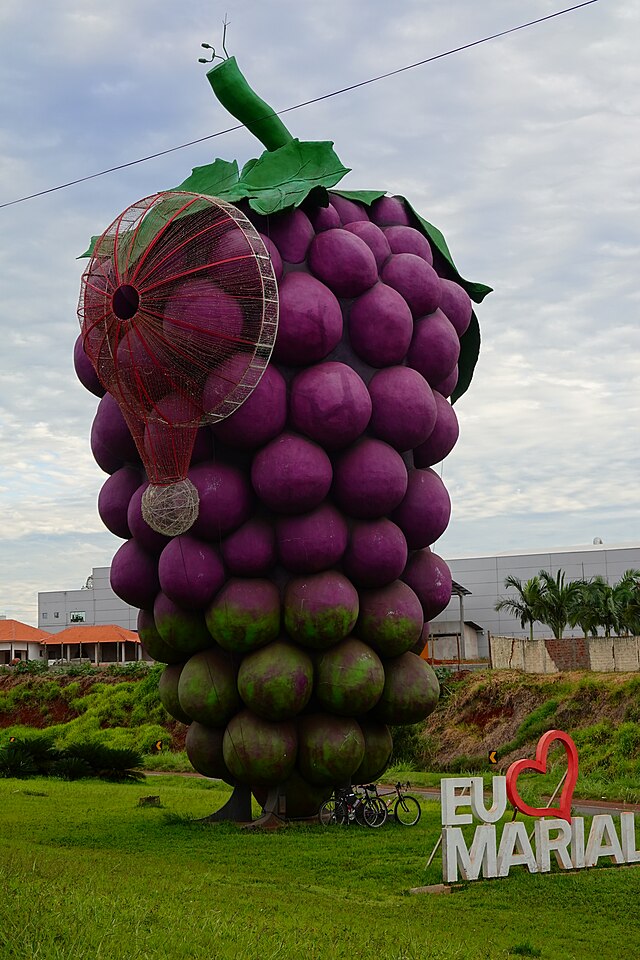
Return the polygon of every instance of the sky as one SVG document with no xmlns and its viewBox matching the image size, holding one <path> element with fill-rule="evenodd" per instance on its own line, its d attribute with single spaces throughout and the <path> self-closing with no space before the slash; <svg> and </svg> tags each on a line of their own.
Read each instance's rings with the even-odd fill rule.
<svg viewBox="0 0 640 960">
<path fill-rule="evenodd" d="M 350 173 L 340 185 L 345 189 L 382 189 L 402 195 L 443 231 L 462 275 L 495 288 L 477 311 L 484 343 L 471 388 L 456 406 L 461 428 L 461 440 L 440 469 L 454 504 L 449 529 L 434 547 L 443 557 L 588 544 L 597 536 L 607 545 L 640 541 L 640 323 L 640 59 L 640 7 L 626 0 L 599 0 L 579 10 L 288 114 L 285 123 L 299 139 L 330 140 Z M 394 0 L 326 0 L 321 6 L 285 0 L 175 3 L 171 0 L 114 0 L 98 6 L 75 0 L 0 0 L 0 204 L 214 133 L 232 124 L 205 79 L 200 42 L 220 45 L 224 14 L 228 14 L 227 48 L 259 93 L 276 111 L 563 9 L 562 0 Z M 95 505 L 105 476 L 92 459 L 88 437 L 98 401 L 77 382 L 72 365 L 81 274 L 86 261 L 76 259 L 89 240 L 136 200 L 181 182 L 193 168 L 219 157 L 242 162 L 257 154 L 256 141 L 243 129 L 75 186 L 0 209 L 0 614 L 36 625 L 38 591 L 80 588 L 95 566 L 107 566 L 120 542 L 103 528 Z"/>
</svg>

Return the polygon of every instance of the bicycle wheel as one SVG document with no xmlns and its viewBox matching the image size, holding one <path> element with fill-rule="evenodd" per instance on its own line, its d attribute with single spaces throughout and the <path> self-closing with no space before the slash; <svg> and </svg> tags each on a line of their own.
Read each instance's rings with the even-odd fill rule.
<svg viewBox="0 0 640 960">
<path fill-rule="evenodd" d="M 386 822 L 388 813 L 385 803 L 379 797 L 370 797 L 363 807 L 363 815 L 364 823 L 369 827 L 374 828 L 381 827 Z"/>
<path fill-rule="evenodd" d="M 328 826 L 348 824 L 349 821 L 347 807 L 342 801 L 331 798 L 323 803 L 319 809 L 318 816 L 321 824 Z"/>
<path fill-rule="evenodd" d="M 421 816 L 421 808 L 416 798 L 409 795 L 402 795 L 396 802 L 394 808 L 394 815 L 398 823 L 409 826 L 414 825 L 418 822 Z"/>
</svg>

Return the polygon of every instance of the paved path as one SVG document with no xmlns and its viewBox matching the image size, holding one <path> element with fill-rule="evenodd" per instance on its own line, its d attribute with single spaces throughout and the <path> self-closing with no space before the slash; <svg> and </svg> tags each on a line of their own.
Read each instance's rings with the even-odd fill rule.
<svg viewBox="0 0 640 960">
<path fill-rule="evenodd" d="M 617 801 L 597 800 L 586 800 L 576 799 L 572 806 L 574 812 L 578 814 L 592 815 L 600 813 L 615 812 L 635 812 L 640 813 L 640 804 Z M 440 788 L 420 787 L 412 785 L 408 791 L 430 800 L 437 801 L 440 796 Z M 178 772 L 150 771 L 144 771 L 146 776 L 171 776 L 192 777 L 204 779 L 209 779 L 196 772 Z M 381 783 L 380 787 L 385 790 L 393 790 L 393 784 L 387 784 Z"/>
</svg>

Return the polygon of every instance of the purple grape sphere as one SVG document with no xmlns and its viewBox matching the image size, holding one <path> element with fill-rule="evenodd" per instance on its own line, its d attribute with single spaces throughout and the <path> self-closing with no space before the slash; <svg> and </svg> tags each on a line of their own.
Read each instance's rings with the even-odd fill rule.
<svg viewBox="0 0 640 960">
<path fill-rule="evenodd" d="M 253 487 L 260 500 L 273 511 L 287 514 L 304 513 L 317 507 L 325 498 L 331 486 L 333 475 L 331 462 L 323 449 L 312 441 L 292 433 L 285 432 L 261 449 L 254 457 L 251 473 Z"/>
<path fill-rule="evenodd" d="M 315 365 L 298 374 L 291 383 L 291 421 L 294 427 L 329 450 L 341 449 L 356 440 L 365 430 L 371 417 L 372 401 L 366 386 L 358 373 L 344 363 L 332 361 Z"/>
<path fill-rule="evenodd" d="M 353 349 L 359 357 L 374 367 L 384 367 L 399 363 L 405 358 L 410 345 L 413 333 L 413 321 L 411 312 L 405 300 L 396 290 L 384 283 L 378 283 L 352 303 L 349 315 L 349 336 Z"/>
<path fill-rule="evenodd" d="M 392 514 L 392 518 L 404 533 L 409 549 L 420 549 L 431 545 L 443 534 L 448 525 L 451 512 L 451 503 L 449 495 L 443 483 L 432 469 L 416 469 L 410 472 L 406 495 L 402 502 Z"/>
<path fill-rule="evenodd" d="M 427 382 L 418 371 L 405 366 L 394 366 L 378 371 L 369 382 L 369 391 L 372 403 L 371 428 L 378 438 L 390 444 L 399 451 L 405 451 L 413 448 L 424 442 L 431 434 L 435 426 L 437 415 L 437 407 L 433 392 Z"/>
<path fill-rule="evenodd" d="M 219 554 L 213 546 L 190 535 L 184 534 L 172 539 L 161 553 L 158 564 L 158 574 L 161 588 L 166 595 L 177 604 L 185 608 L 204 609 L 224 583 L 225 573 Z"/>
<path fill-rule="evenodd" d="M 263 579 L 235 578 L 227 582 L 207 609 L 205 615 L 209 631 L 214 640 L 224 649 L 239 653 L 243 653 L 265 645 L 276 639 L 280 631 L 280 595 L 277 586 L 270 580 Z"/>
<path fill-rule="evenodd" d="M 110 572 L 110 584 L 115 594 L 126 603 L 132 606 L 148 610 L 152 608 L 156 595 L 160 589 L 156 559 L 148 554 L 133 540 L 127 540 L 117 551 L 112 560 Z"/>
<path fill-rule="evenodd" d="M 437 413 L 435 425 L 427 440 L 414 449 L 414 465 L 419 468 L 429 467 L 444 460 L 453 449 L 459 436 L 459 426 L 457 417 L 451 404 L 442 396 L 438 392 L 434 392 L 434 397 Z"/>
<path fill-rule="evenodd" d="M 211 727 L 223 727 L 241 706 L 236 684 L 236 670 L 230 654 L 211 646 L 210 648 L 194 655 L 185 664 L 180 675 L 178 686 L 178 696 L 181 708 L 191 719 Z"/>
<path fill-rule="evenodd" d="M 374 590 L 365 590 L 360 592 L 360 613 L 354 632 L 364 640 L 383 657 L 394 657 L 411 650 L 420 637 L 423 628 L 424 618 L 421 602 L 416 594 L 407 584 L 399 579 L 384 587 Z"/>
<path fill-rule="evenodd" d="M 391 250 L 389 242 L 384 233 L 379 227 L 369 221 L 354 221 L 345 225 L 345 229 L 359 237 L 369 246 L 375 258 L 379 271 L 391 254 Z"/>
<path fill-rule="evenodd" d="M 343 322 L 340 306 L 333 292 L 317 278 L 301 272 L 293 272 L 286 275 L 280 286 L 279 320 L 277 336 L 273 354 L 274 361 L 291 366 L 303 366 L 320 361 L 336 347 L 342 335 Z M 328 231 L 317 236 L 315 242 L 329 234 L 344 231 Z"/>
<path fill-rule="evenodd" d="M 365 437 L 342 454 L 335 464 L 333 493 L 339 506 L 351 517 L 363 519 L 373 519 L 387 515 L 401 502 L 406 492 L 408 479 L 406 467 L 398 452 L 384 442 Z"/>
<path fill-rule="evenodd" d="M 442 311 L 438 309 L 431 314 L 423 317 L 416 322 L 413 336 L 407 357 L 408 364 L 415 369 L 434 387 L 450 375 L 457 363 L 460 353 L 460 343 L 455 330 Z"/>
<path fill-rule="evenodd" d="M 260 577 L 269 572 L 276 563 L 277 556 L 274 525 L 265 519 L 255 517 L 250 519 L 224 539 L 221 544 L 222 557 L 227 570 L 232 576 Z"/>
<path fill-rule="evenodd" d="M 445 609 L 451 599 L 452 587 L 452 581 L 450 569 L 444 560 L 427 547 L 421 550 L 415 551 L 410 557 L 402 577 L 403 581 L 410 586 L 417 596 L 421 603 L 425 621 L 430 621 Z"/>
<path fill-rule="evenodd" d="M 342 229 L 332 229 L 318 234 L 312 242 L 309 253 L 308 263 L 312 273 L 330 289 L 336 296 L 349 298 L 358 297 L 378 281 L 378 269 L 375 258 L 369 246 L 359 237 L 352 233 Z"/>
<path fill-rule="evenodd" d="M 98 397 L 102 397 L 106 392 L 104 387 L 100 381 L 92 364 L 85 352 L 82 339 L 80 335 L 75 342 L 73 356 L 74 368 L 79 381 L 87 390 Z"/>
<path fill-rule="evenodd" d="M 98 499 L 98 512 L 105 526 L 115 535 L 123 539 L 129 539 L 132 535 L 127 519 L 127 513 L 132 496 L 140 486 L 142 478 L 140 471 L 132 467 L 124 466 L 107 478 L 100 491 Z"/>
<path fill-rule="evenodd" d="M 276 537 L 280 561 L 287 570 L 294 574 L 315 573 L 328 569 L 338 563 L 342 557 L 347 545 L 348 536 L 347 525 L 341 514 L 330 503 L 324 503 L 314 511 L 302 515 L 278 518 L 276 522 Z"/>
<path fill-rule="evenodd" d="M 297 737 L 295 724 L 291 721 L 272 722 L 259 717 L 248 710 L 244 710 L 234 716 L 228 723 L 223 740 L 223 757 L 230 772 L 239 782 L 254 786 L 268 787 L 283 783 L 290 777 L 293 772 L 297 753 Z"/>
<path fill-rule="evenodd" d="M 359 607 L 358 594 L 353 585 L 344 575 L 335 570 L 290 579 L 285 587 L 283 605 L 285 630 L 292 639 L 303 646 L 315 649 L 325 649 L 348 635 L 356 623 Z"/>
<path fill-rule="evenodd" d="M 234 530 L 247 520 L 253 507 L 253 493 L 243 472 L 237 467 L 214 460 L 210 460 L 191 468 L 188 475 L 197 490 L 199 498 L 199 507 L 198 516 L 190 530 L 194 535 L 209 540 L 218 541 L 220 537 Z"/>
<path fill-rule="evenodd" d="M 282 375 L 274 365 L 268 365 L 258 384 L 249 396 L 233 414 L 213 426 L 212 431 L 215 437 L 232 446 L 248 449 L 255 449 L 277 436 L 284 428 L 287 416 L 287 392 L 286 383 Z"/>
<path fill-rule="evenodd" d="M 328 714 L 311 714 L 300 719 L 298 726 L 298 768 L 304 779 L 310 783 L 319 785 L 332 784 L 343 784 L 347 782 L 363 760 L 365 747 L 363 734 L 357 721 L 351 718 Z"/>
<path fill-rule="evenodd" d="M 402 573 L 406 565 L 408 553 L 406 539 L 401 529 L 389 519 L 385 517 L 379 519 L 355 522 L 351 527 L 349 543 L 343 559 L 345 572 L 358 588 L 370 588 L 383 586 L 397 579 Z"/>
<path fill-rule="evenodd" d="M 385 662 L 385 679 L 383 692 L 372 712 L 372 716 L 384 723 L 397 724 L 406 724 L 415 723 L 425 718 L 435 709 L 439 695 L 439 685 L 435 673 L 429 664 L 415 654 L 408 652 Z"/>
<path fill-rule="evenodd" d="M 440 298 L 440 280 L 433 267 L 422 258 L 411 253 L 398 253 L 391 256 L 382 269 L 381 280 L 396 290 L 405 299 L 414 317 L 419 317 L 431 313 L 438 307 Z"/>
</svg>

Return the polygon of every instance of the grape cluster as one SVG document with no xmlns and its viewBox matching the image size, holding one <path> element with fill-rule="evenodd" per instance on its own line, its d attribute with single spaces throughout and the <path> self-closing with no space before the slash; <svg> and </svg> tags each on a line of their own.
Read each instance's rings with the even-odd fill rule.
<svg viewBox="0 0 640 960">
<path fill-rule="evenodd" d="M 147 483 L 133 440 L 113 398 L 102 395 L 90 439 L 96 461 L 109 475 L 99 495 L 99 512 L 106 526 L 125 541 L 112 560 L 111 581 L 116 594 L 139 609 L 139 633 L 149 655 L 167 665 L 160 684 L 162 701 L 171 715 L 189 725 L 185 749 L 199 772 L 259 790 L 279 784 L 293 815 L 313 812 L 335 784 L 376 779 L 389 763 L 392 747 L 389 725 L 418 722 L 433 710 L 440 690 L 434 672 L 420 655 L 429 621 L 447 605 L 452 590 L 449 568 L 430 548 L 448 526 L 451 500 L 433 465 L 447 457 L 458 437 L 457 419 L 448 398 L 455 388 L 461 337 L 471 321 L 472 305 L 464 289 L 450 278 L 400 198 L 382 197 L 369 208 L 331 193 L 329 206 L 260 218 L 246 209 L 270 254 L 278 282 L 280 317 L 273 357 L 256 389 L 236 412 L 214 426 L 199 428 L 189 474 L 200 498 L 199 516 L 189 533 L 170 539 L 152 530 L 142 518 L 141 501 Z M 79 344 L 74 357 L 79 378 L 95 394 L 104 393 Z"/>
</svg>

